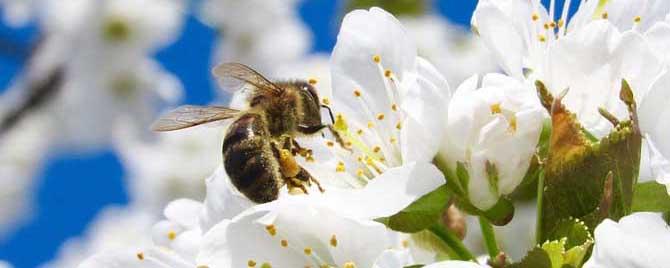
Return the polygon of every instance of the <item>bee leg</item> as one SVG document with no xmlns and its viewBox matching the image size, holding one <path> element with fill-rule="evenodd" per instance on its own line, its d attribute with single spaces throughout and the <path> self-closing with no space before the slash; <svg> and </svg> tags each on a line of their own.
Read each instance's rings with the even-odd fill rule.
<svg viewBox="0 0 670 268">
<path fill-rule="evenodd" d="M 309 186 L 311 182 L 314 182 L 318 188 L 321 193 L 325 192 L 318 180 L 311 175 L 308 171 L 301 167 L 301 169 L 299 173 L 298 173 L 296 177 L 297 179 L 306 183 L 307 183 Z"/>
<path fill-rule="evenodd" d="M 351 151 L 351 150 L 346 144 L 344 141 L 344 140 L 337 130 L 335 130 L 333 125 L 328 125 L 328 128 L 331 133 L 335 138 L 335 141 L 343 148 L 349 151 Z"/>
<path fill-rule="evenodd" d="M 295 190 L 299 190 L 304 194 L 308 194 L 308 191 L 302 181 L 296 178 L 286 178 L 287 182 L 287 186 L 289 190 L 289 194 L 290 193 L 296 194 L 298 192 Z"/>
<path fill-rule="evenodd" d="M 313 151 L 310 149 L 308 149 L 301 147 L 295 139 L 291 139 L 292 147 L 293 148 L 292 151 L 293 155 L 295 155 L 297 154 L 305 158 L 312 156 Z"/>
</svg>

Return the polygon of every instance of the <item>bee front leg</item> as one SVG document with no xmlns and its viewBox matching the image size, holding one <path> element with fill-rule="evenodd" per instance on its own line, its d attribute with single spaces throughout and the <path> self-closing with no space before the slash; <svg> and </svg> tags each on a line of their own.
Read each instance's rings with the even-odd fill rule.
<svg viewBox="0 0 670 268">
<path fill-rule="evenodd" d="M 296 178 L 301 181 L 308 183 L 308 185 L 312 182 L 314 182 L 318 188 L 321 193 L 325 192 L 325 191 L 322 187 L 319 181 L 311 175 L 308 171 L 301 167 L 301 169 L 299 173 L 297 174 Z"/>
<path fill-rule="evenodd" d="M 295 139 L 291 139 L 292 147 L 293 148 L 292 151 L 293 155 L 299 155 L 305 158 L 312 156 L 313 151 L 310 149 L 308 149 L 301 147 Z"/>
</svg>

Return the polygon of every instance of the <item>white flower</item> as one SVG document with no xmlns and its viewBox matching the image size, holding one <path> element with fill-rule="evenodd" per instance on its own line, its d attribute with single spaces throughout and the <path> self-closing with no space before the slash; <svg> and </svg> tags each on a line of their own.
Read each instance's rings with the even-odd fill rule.
<svg viewBox="0 0 670 268">
<path fill-rule="evenodd" d="M 653 84 L 648 93 L 644 97 L 638 108 L 639 112 L 640 127 L 643 131 L 645 135 L 641 165 L 641 171 L 647 167 L 651 170 L 646 173 L 659 183 L 666 185 L 669 195 L 670 193 L 670 125 L 667 119 L 670 115 L 670 108 L 668 104 L 670 101 L 670 73 L 666 70 Z M 640 179 L 647 179 L 644 176 Z"/>
<path fill-rule="evenodd" d="M 486 45 L 495 55 L 505 72 L 516 78 L 543 81 L 555 96 L 566 88 L 570 89 L 564 100 L 565 105 L 576 114 L 580 122 L 596 137 L 602 137 L 612 129 L 612 125 L 598 113 L 598 108 L 603 107 L 619 118 L 627 117 L 626 107 L 618 98 L 622 78 L 626 79 L 631 85 L 638 100 L 648 89 L 650 82 L 661 72 L 664 53 L 659 48 L 669 44 L 663 36 L 664 29 L 645 36 L 637 30 L 611 20 L 607 11 L 611 2 L 621 3 L 630 1 L 610 1 L 594 10 L 592 5 L 603 1 L 590 1 L 580 3 L 580 10 L 568 27 L 567 12 L 563 12 L 557 21 L 552 1 L 548 12 L 537 0 L 525 1 L 509 1 L 481 1 L 473 17 L 473 25 Z M 646 5 L 647 1 L 643 1 L 648 14 L 655 14 L 664 9 L 661 5 Z M 637 18 L 620 15 L 633 21 Z M 618 5 L 613 10 L 624 10 Z M 659 17 L 655 15 L 649 15 L 650 19 Z M 564 1 L 569 5 L 570 1 Z"/>
<path fill-rule="evenodd" d="M 68 240 L 61 246 L 55 259 L 43 265 L 44 268 L 63 268 L 76 267 L 85 259 L 91 255 L 98 252 L 105 252 L 123 250 L 138 252 L 144 248 L 152 245 L 151 238 L 151 226 L 158 219 L 153 213 L 139 209 L 136 207 L 118 207 L 112 206 L 104 209 L 96 217 L 82 236 Z"/>
<path fill-rule="evenodd" d="M 345 16 L 331 60 L 331 66 L 333 98 L 322 93 L 322 103 L 330 105 L 336 114 L 335 128 L 343 139 L 343 144 L 339 144 L 336 139 L 328 139 L 325 143 L 335 155 L 315 153 L 314 158 L 320 168 L 312 168 L 319 178 L 336 178 L 352 187 L 361 187 L 369 179 L 379 176 L 392 169 L 406 169 L 408 164 L 414 162 L 430 162 L 436 154 L 440 136 L 443 131 L 443 122 L 436 117 L 446 114 L 445 100 L 449 98 L 449 88 L 445 79 L 426 61 L 416 56 L 416 50 L 400 24 L 392 15 L 378 8 L 367 10 L 355 10 Z"/>
<path fill-rule="evenodd" d="M 459 261 L 444 261 L 442 262 L 436 263 L 424 266 L 424 268 L 487 268 L 490 266 L 485 265 L 481 265 L 477 263 L 473 262 Z"/>
<path fill-rule="evenodd" d="M 35 177 L 40 171 L 40 167 L 49 151 L 49 146 L 53 143 L 52 124 L 48 117 L 40 113 L 36 113 L 25 118 L 12 129 L 0 136 L 0 241 L 8 233 L 12 231 L 20 223 L 31 216 L 33 199 L 31 195 L 35 186 Z M 4 107 L 9 106 L 3 98 L 0 105 Z M 0 111 L 0 118 L 4 117 L 5 111 Z"/>
<path fill-rule="evenodd" d="M 133 251 L 124 249 L 104 252 L 90 257 L 78 266 L 80 268 L 125 268 L 129 267 L 150 268 L 192 268 L 193 264 L 181 258 L 174 252 L 168 249 L 156 247 L 141 251 Z"/>
<path fill-rule="evenodd" d="M 455 171 L 458 163 L 463 163 L 469 173 L 469 185 L 465 186 L 469 194 L 470 201 L 479 208 L 485 210 L 493 206 L 501 195 L 510 194 L 521 182 L 526 173 L 536 149 L 539 139 L 545 114 L 530 86 L 512 78 L 497 74 L 489 74 L 483 78 L 480 85 L 478 76 L 474 76 L 463 83 L 454 94 L 449 107 L 446 138 L 441 153 L 451 170 Z"/>
<path fill-rule="evenodd" d="M 293 62 L 305 56 L 309 51 L 311 43 L 311 34 L 308 28 L 299 18 L 297 11 L 297 5 L 299 1 L 291 0 L 249 0 L 245 1 L 233 0 L 208 0 L 203 2 L 200 14 L 203 20 L 213 27 L 217 28 L 221 35 L 212 62 L 239 62 L 251 66 L 263 74 L 272 73 L 275 68 L 279 68 L 283 64 Z"/>
<path fill-rule="evenodd" d="M 459 26 L 449 22 L 444 18 L 436 14 L 430 14 L 416 17 L 399 17 L 400 20 L 407 30 L 410 39 L 415 41 L 417 46 L 418 55 L 427 59 L 445 76 L 450 84 L 457 85 L 473 74 L 497 71 L 497 66 L 484 44 L 477 39 L 475 35 Z"/>
<path fill-rule="evenodd" d="M 155 136 L 155 141 L 149 142 L 146 137 L 138 137 L 129 129 L 125 128 L 115 133 L 116 149 L 127 172 L 126 178 L 132 202 L 140 206 L 154 210 L 158 210 L 166 205 L 169 201 L 179 198 L 189 198 L 201 201 L 205 195 L 205 180 L 222 162 L 221 149 L 224 131 L 221 127 L 203 126 L 172 132 L 168 132 Z"/>
<path fill-rule="evenodd" d="M 645 212 L 637 213 L 621 218 L 618 223 L 611 220 L 607 219 L 598 225 L 595 230 L 595 243 L 591 257 L 584 265 L 585 268 L 593 268 L 606 267 L 610 268 L 625 267 L 635 267 L 646 268 L 659 267 L 660 264 L 670 263 L 670 255 L 667 254 L 667 247 L 670 243 L 670 228 L 659 214 Z"/>
<path fill-rule="evenodd" d="M 410 263 L 406 251 L 388 249 L 394 246 L 394 241 L 390 239 L 389 230 L 382 224 L 368 220 L 361 220 L 342 216 L 335 210 L 312 203 L 304 196 L 284 198 L 268 204 L 259 206 L 240 214 L 232 220 L 219 223 L 205 235 L 202 250 L 197 260 L 198 265 L 214 268 L 221 267 L 303 267 L 307 266 L 318 267 L 325 265 L 332 267 L 401 267 Z"/>
<path fill-rule="evenodd" d="M 5 23 L 13 27 L 18 27 L 26 25 L 30 19 L 32 19 L 36 14 L 39 1 L 33 0 L 0 0 L 0 8 L 1 6 L 3 11 L 2 13 Z"/>
<path fill-rule="evenodd" d="M 202 234 L 199 223 L 199 216 L 202 211 L 203 207 L 202 203 L 188 199 L 179 199 L 172 202 L 165 208 L 164 213 L 166 220 L 161 221 L 154 225 L 152 232 L 152 237 L 155 245 L 161 247 L 172 249 L 176 253 L 183 259 L 193 262 L 199 251 L 202 238 Z"/>
</svg>

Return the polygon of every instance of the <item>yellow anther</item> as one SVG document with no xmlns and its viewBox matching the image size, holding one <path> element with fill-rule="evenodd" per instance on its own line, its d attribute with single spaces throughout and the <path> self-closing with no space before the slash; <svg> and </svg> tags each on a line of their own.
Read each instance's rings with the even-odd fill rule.
<svg viewBox="0 0 670 268">
<path fill-rule="evenodd" d="M 259 267 L 262 268 L 272 268 L 271 264 L 266 262 L 264 263 Z"/>
<path fill-rule="evenodd" d="M 345 164 L 344 163 L 340 161 L 340 163 L 339 161 L 336 167 L 336 172 L 344 172 L 346 171 L 345 166 Z"/>
<path fill-rule="evenodd" d="M 537 21 L 539 19 L 539 15 L 537 13 L 533 13 L 531 18 L 532 18 L 533 21 Z"/>
<path fill-rule="evenodd" d="M 641 17 L 640 16 L 636 16 L 635 18 L 634 16 L 634 22 L 636 23 L 640 23 L 641 21 Z"/>
<path fill-rule="evenodd" d="M 376 119 L 381 121 L 382 120 L 386 117 L 385 116 L 383 113 L 379 113 L 378 115 L 377 113 Z"/>
<path fill-rule="evenodd" d="M 288 241 L 283 239 L 283 240 L 280 241 L 281 246 L 283 247 L 287 247 L 288 245 Z"/>
<path fill-rule="evenodd" d="M 136 255 L 136 257 L 140 260 L 144 260 L 144 254 L 142 252 L 138 252 Z"/>
<path fill-rule="evenodd" d="M 381 61 L 381 57 L 378 55 L 374 55 L 373 57 L 373 61 L 376 63 L 380 63 Z"/>
<path fill-rule="evenodd" d="M 256 266 L 256 262 L 253 260 L 248 260 L 247 265 L 249 267 L 254 267 Z"/>
<path fill-rule="evenodd" d="M 304 254 L 309 255 L 313 254 L 312 253 L 312 249 L 308 247 L 306 248 L 304 248 Z"/>
<path fill-rule="evenodd" d="M 169 233 L 168 231 L 168 236 L 169 240 L 174 240 L 176 237 L 176 233 L 174 231 L 170 231 Z"/>
<path fill-rule="evenodd" d="M 545 30 L 548 30 L 550 27 L 549 23 L 544 23 L 543 27 L 544 27 Z"/>
<path fill-rule="evenodd" d="M 399 121 L 396 125 L 396 129 L 401 130 L 402 128 L 402 123 L 400 122 Z"/>
<path fill-rule="evenodd" d="M 368 129 L 369 128 L 373 128 L 374 127 L 374 123 L 371 121 L 370 120 L 367 124 Z"/>
<path fill-rule="evenodd" d="M 331 237 L 330 241 L 330 245 L 333 247 L 336 247 L 338 243 L 336 236 L 333 234 Z"/>
<path fill-rule="evenodd" d="M 552 29 L 556 27 L 556 22 L 555 21 L 551 21 L 549 25 Z"/>
<path fill-rule="evenodd" d="M 323 98 L 322 101 L 323 104 L 326 105 L 330 105 L 330 101 L 329 98 Z"/>
<path fill-rule="evenodd" d="M 408 248 L 409 246 L 409 241 L 407 240 L 402 240 L 402 247 L 404 248 Z"/>
<path fill-rule="evenodd" d="M 276 232 L 276 227 L 274 225 L 270 224 L 265 227 L 267 232 L 272 236 L 275 236 L 277 231 Z"/>
<path fill-rule="evenodd" d="M 374 154 L 375 153 L 379 153 L 381 149 L 379 146 L 375 146 L 373 149 Z"/>
<path fill-rule="evenodd" d="M 346 141 L 344 144 L 346 148 L 349 148 L 354 144 L 350 141 Z"/>
<path fill-rule="evenodd" d="M 330 141 L 327 141 L 326 144 L 328 147 L 333 147 L 334 146 L 334 142 Z"/>
<path fill-rule="evenodd" d="M 516 132 L 517 128 L 517 117 L 513 115 L 510 119 L 509 122 L 509 129 L 512 133 Z"/>
<path fill-rule="evenodd" d="M 392 136 L 389 140 L 391 144 L 395 144 L 397 141 L 397 139 L 393 137 Z"/>
<path fill-rule="evenodd" d="M 318 83 L 318 80 L 314 78 L 310 78 L 309 80 L 308 78 L 308 83 L 312 85 L 314 85 Z"/>
<path fill-rule="evenodd" d="M 346 121 L 344 117 L 341 113 L 336 114 L 336 118 L 335 122 L 333 126 L 335 130 L 345 132 L 349 131 L 348 130 L 348 126 Z"/>
<path fill-rule="evenodd" d="M 384 163 L 386 161 L 385 157 L 380 157 L 379 160 L 380 162 Z"/>
<path fill-rule="evenodd" d="M 500 103 L 495 103 L 491 105 L 490 104 L 490 108 L 491 114 L 498 114 L 502 112 Z"/>
<path fill-rule="evenodd" d="M 364 133 L 362 129 L 359 129 L 356 131 L 357 135 L 363 135 L 363 133 Z"/>
<path fill-rule="evenodd" d="M 361 96 L 361 92 L 360 91 L 356 89 L 355 91 L 354 89 L 354 96 L 359 97 Z"/>
<path fill-rule="evenodd" d="M 546 42 L 546 36 L 541 34 L 538 38 L 540 42 Z"/>
<path fill-rule="evenodd" d="M 608 13 L 607 12 L 603 12 L 601 16 L 602 19 L 608 19 Z"/>
<path fill-rule="evenodd" d="M 558 21 L 558 26 L 559 28 L 563 27 L 565 22 L 563 21 L 565 20 L 561 19 Z"/>
<path fill-rule="evenodd" d="M 309 155 L 306 159 L 307 162 L 314 162 L 315 161 L 314 157 L 310 155 L 310 157 Z"/>
<path fill-rule="evenodd" d="M 343 268 L 356 268 L 356 266 L 354 262 L 346 262 L 345 264 L 344 262 Z"/>
<path fill-rule="evenodd" d="M 362 177 L 364 174 L 364 170 L 360 168 L 359 167 L 356 171 L 356 175 L 359 177 Z"/>
<path fill-rule="evenodd" d="M 398 110 L 397 103 L 396 105 L 395 103 L 391 105 L 391 109 L 394 111 L 397 111 Z"/>
<path fill-rule="evenodd" d="M 392 75 L 392 71 L 388 69 L 386 71 L 385 69 L 384 76 L 388 78 L 389 77 Z"/>
</svg>

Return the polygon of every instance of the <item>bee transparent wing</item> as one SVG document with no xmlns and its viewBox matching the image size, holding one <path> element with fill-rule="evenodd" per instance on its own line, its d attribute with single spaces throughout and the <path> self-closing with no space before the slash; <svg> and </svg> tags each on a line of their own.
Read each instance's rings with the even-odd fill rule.
<svg viewBox="0 0 670 268">
<path fill-rule="evenodd" d="M 249 88 L 264 91 L 275 94 L 281 93 L 282 89 L 248 66 L 238 63 L 224 63 L 215 67 L 212 72 L 218 79 L 223 88 L 229 92 L 233 92 Z"/>
<path fill-rule="evenodd" d="M 239 114 L 239 110 L 232 109 L 218 106 L 192 106 L 188 105 L 186 106 L 182 106 L 164 115 L 152 124 L 151 129 L 154 131 L 169 131 L 182 129 L 221 120 L 232 118 Z"/>
</svg>

